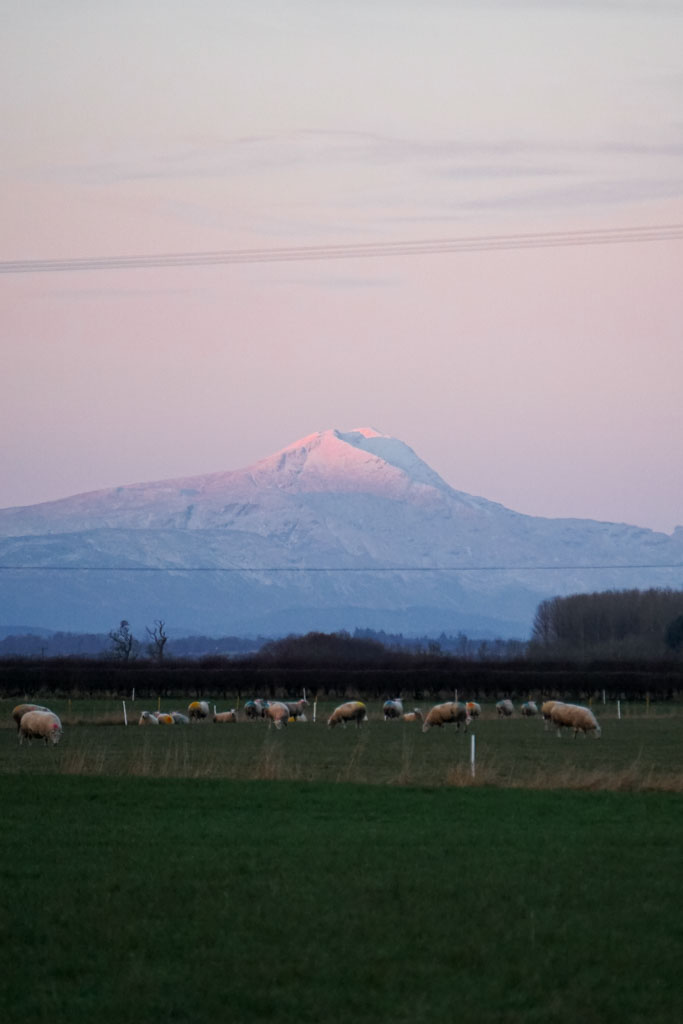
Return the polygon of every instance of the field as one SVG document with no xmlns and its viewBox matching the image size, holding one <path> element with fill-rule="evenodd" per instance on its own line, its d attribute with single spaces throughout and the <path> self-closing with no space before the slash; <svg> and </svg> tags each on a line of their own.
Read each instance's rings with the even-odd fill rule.
<svg viewBox="0 0 683 1024">
<path fill-rule="evenodd" d="M 680 853 L 683 843 L 683 716 L 674 708 L 602 713 L 603 739 L 558 739 L 537 721 L 497 721 L 489 708 L 476 727 L 476 775 L 470 775 L 470 736 L 381 721 L 375 709 L 365 728 L 329 731 L 320 723 L 298 723 L 279 733 L 259 723 L 147 728 L 106 724 L 121 715 L 121 704 L 51 702 L 68 723 L 60 746 L 19 745 L 7 720 L 12 701 L 0 705 L 0 794 L 3 818 L 0 901 L 0 1003 L 6 1020 L 65 1022 L 243 1022 L 430 1022 L 455 1019 L 468 1023 L 670 1022 L 683 1016 L 680 975 L 683 940 Z"/>
</svg>

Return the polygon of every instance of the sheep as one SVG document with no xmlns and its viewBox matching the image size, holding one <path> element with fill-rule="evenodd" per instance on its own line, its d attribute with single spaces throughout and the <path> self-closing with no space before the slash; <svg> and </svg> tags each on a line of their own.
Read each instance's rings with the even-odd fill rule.
<svg viewBox="0 0 683 1024">
<path fill-rule="evenodd" d="M 422 721 L 424 716 L 420 708 L 414 708 L 412 712 L 403 713 L 402 720 L 406 722 L 414 722 L 419 720 Z"/>
<path fill-rule="evenodd" d="M 554 706 L 562 702 L 551 700 L 542 703 L 541 711 L 544 721 L 544 728 L 547 732 L 551 718 L 551 713 Z"/>
<path fill-rule="evenodd" d="M 467 712 L 466 705 L 460 702 L 451 701 L 433 706 L 426 716 L 422 729 L 423 733 L 427 733 L 431 727 L 443 727 L 444 724 L 451 723 L 455 723 L 458 731 L 462 722 L 465 726 L 464 730 L 466 734 L 471 719 Z"/>
<path fill-rule="evenodd" d="M 155 714 L 148 711 L 142 711 L 138 720 L 138 724 L 142 726 L 145 725 L 154 725 L 159 726 L 159 721 Z"/>
<path fill-rule="evenodd" d="M 514 708 L 512 703 L 509 699 L 505 699 L 497 702 L 496 707 L 499 717 L 508 717 L 512 716 Z"/>
<path fill-rule="evenodd" d="M 175 725 L 175 720 L 172 714 L 163 712 L 157 712 L 155 717 L 160 725 Z"/>
<path fill-rule="evenodd" d="M 62 726 L 59 717 L 49 710 L 33 710 L 25 713 L 20 719 L 19 742 L 23 743 L 24 737 L 30 741 L 34 738 L 42 738 L 47 746 L 50 742 L 57 745 L 62 735 Z"/>
<path fill-rule="evenodd" d="M 552 723 L 556 725 L 558 737 L 561 736 L 562 727 L 573 728 L 575 740 L 579 731 L 583 732 L 584 736 L 590 731 L 594 731 L 595 738 L 599 738 L 601 734 L 601 729 L 591 709 L 576 705 L 556 702 L 550 713 Z"/>
<path fill-rule="evenodd" d="M 208 718 L 209 714 L 209 704 L 205 701 L 192 701 L 188 707 L 188 713 L 190 720 L 195 720 L 199 721 Z"/>
<path fill-rule="evenodd" d="M 269 703 L 268 701 L 260 699 L 255 700 L 250 700 L 245 703 L 244 710 L 247 718 L 253 720 L 257 718 L 265 716 L 265 711 Z"/>
<path fill-rule="evenodd" d="M 522 704 L 520 710 L 521 715 L 525 717 L 530 717 L 534 716 L 538 714 L 538 708 L 535 702 L 530 700 Z"/>
<path fill-rule="evenodd" d="M 276 701 L 270 702 L 266 708 L 264 717 L 268 719 L 269 727 L 273 723 L 278 730 L 287 725 L 288 720 L 290 716 L 288 704 Z"/>
<path fill-rule="evenodd" d="M 175 724 L 189 724 L 190 720 L 188 716 L 178 711 L 171 711 L 170 714 Z"/>
<path fill-rule="evenodd" d="M 367 720 L 367 711 L 365 705 L 359 700 L 347 702 L 335 708 L 328 720 L 327 724 L 330 729 L 339 724 L 346 729 L 346 723 L 354 720 L 358 729 L 363 721 Z"/>
<path fill-rule="evenodd" d="M 302 717 L 302 720 L 306 720 L 305 709 L 308 705 L 308 701 L 304 698 L 302 698 L 295 702 L 284 702 L 289 710 L 289 717 L 295 720 Z"/>
<path fill-rule="evenodd" d="M 236 709 L 230 709 L 232 710 L 216 713 L 213 714 L 213 723 L 237 723 L 237 713 Z"/>
<path fill-rule="evenodd" d="M 49 711 L 50 709 L 46 707 L 34 704 L 25 703 L 17 706 L 13 709 L 12 715 L 17 727 L 17 733 L 20 729 L 21 717 L 30 711 Z"/>
<path fill-rule="evenodd" d="M 400 698 L 386 700 L 383 706 L 384 720 L 397 720 L 401 718 L 403 714 L 403 704 Z"/>
<path fill-rule="evenodd" d="M 467 712 L 472 719 L 480 717 L 481 712 L 481 708 L 479 704 L 473 701 L 467 701 L 465 707 L 466 705 Z"/>
</svg>

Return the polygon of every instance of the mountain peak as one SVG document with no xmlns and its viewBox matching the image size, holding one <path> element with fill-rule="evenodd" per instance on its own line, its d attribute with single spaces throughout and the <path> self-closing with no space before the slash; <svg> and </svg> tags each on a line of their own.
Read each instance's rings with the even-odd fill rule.
<svg viewBox="0 0 683 1024">
<path fill-rule="evenodd" d="M 256 464 L 252 471 L 252 479 L 260 485 L 269 484 L 282 488 L 309 491 L 327 490 L 336 491 L 370 491 L 390 497 L 403 497 L 407 489 L 428 487 L 442 491 L 451 489 L 436 472 L 420 459 L 412 449 L 402 441 L 368 427 L 361 427 L 345 432 L 335 429 L 324 430 L 304 437 Z"/>
</svg>

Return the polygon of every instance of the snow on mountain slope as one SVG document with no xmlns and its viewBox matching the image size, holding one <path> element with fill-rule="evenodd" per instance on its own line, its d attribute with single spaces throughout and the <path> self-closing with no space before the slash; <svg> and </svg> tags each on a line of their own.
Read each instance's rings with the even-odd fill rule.
<svg viewBox="0 0 683 1024">
<path fill-rule="evenodd" d="M 683 530 L 669 536 L 631 526 L 582 520 L 550 520 L 518 514 L 501 505 L 454 490 L 404 443 L 367 427 L 345 432 L 330 430 L 310 435 L 245 469 L 188 478 L 128 485 L 25 508 L 0 510 L 0 565 L 28 567 L 3 574 L 0 621 L 21 620 L 58 628 L 107 628 L 120 617 L 167 618 L 205 632 L 262 631 L 273 628 L 298 630 L 385 624 L 386 628 L 423 631 L 431 621 L 436 629 L 472 629 L 471 622 L 518 624 L 518 636 L 528 631 L 537 601 L 551 594 L 632 586 L 683 586 L 683 569 L 619 569 L 625 566 L 670 565 L 683 562 Z"/>
</svg>

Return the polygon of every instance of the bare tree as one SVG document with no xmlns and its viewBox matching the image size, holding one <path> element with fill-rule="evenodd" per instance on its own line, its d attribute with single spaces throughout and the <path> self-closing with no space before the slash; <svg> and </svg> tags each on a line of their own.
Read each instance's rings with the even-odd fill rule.
<svg viewBox="0 0 683 1024">
<path fill-rule="evenodd" d="M 164 648 L 167 642 L 168 638 L 164 630 L 165 624 L 163 620 L 155 620 L 153 630 L 146 626 L 146 631 L 151 641 L 148 646 L 148 650 L 150 657 L 159 662 L 163 661 L 164 653 Z"/>
<path fill-rule="evenodd" d="M 129 661 L 137 655 L 140 646 L 131 633 L 129 624 L 127 620 L 121 620 L 119 628 L 109 632 L 108 636 L 112 644 L 112 653 L 115 658 L 125 661 Z"/>
</svg>

